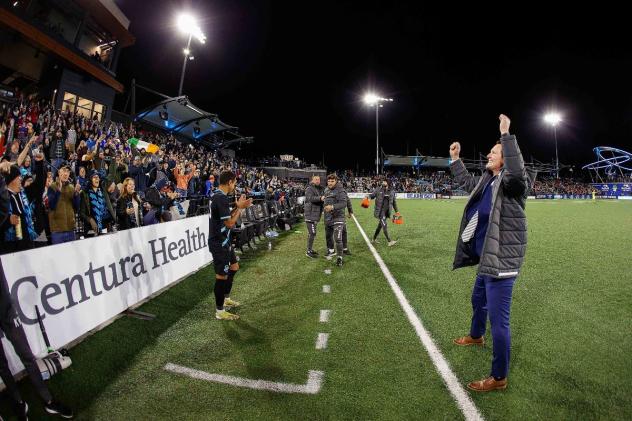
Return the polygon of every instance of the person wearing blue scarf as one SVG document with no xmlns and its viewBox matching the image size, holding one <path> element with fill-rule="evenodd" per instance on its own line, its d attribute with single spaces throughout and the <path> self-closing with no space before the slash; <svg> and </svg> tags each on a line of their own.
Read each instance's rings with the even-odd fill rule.
<svg viewBox="0 0 632 421">
<path fill-rule="evenodd" d="M 9 169 L 7 173 L 3 174 L 4 180 L 7 186 L 9 203 L 8 212 L 9 216 L 0 227 L 0 254 L 10 253 L 29 249 L 34 247 L 33 241 L 38 237 L 35 228 L 33 200 L 38 191 L 41 180 L 39 180 L 37 184 L 33 183 L 26 191 L 22 186 L 22 177 L 20 169 L 17 165 L 12 165 Z M 38 177 L 42 179 L 42 165 L 39 161 L 37 164 L 38 171 Z"/>
<path fill-rule="evenodd" d="M 108 194 L 103 189 L 100 184 L 100 177 L 98 171 L 92 171 L 90 175 L 90 181 L 87 189 L 82 192 L 80 210 L 80 214 L 85 223 L 91 228 L 95 235 L 102 233 L 107 224 L 113 220 L 115 214 Z"/>
</svg>

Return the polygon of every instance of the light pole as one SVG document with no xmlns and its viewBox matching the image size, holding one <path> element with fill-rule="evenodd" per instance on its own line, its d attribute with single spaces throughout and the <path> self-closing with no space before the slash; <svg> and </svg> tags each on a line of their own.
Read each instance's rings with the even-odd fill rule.
<svg viewBox="0 0 632 421">
<path fill-rule="evenodd" d="M 380 163 L 379 150 L 379 108 L 383 107 L 383 102 L 391 102 L 394 100 L 391 98 L 383 98 L 378 95 L 374 93 L 369 92 L 364 96 L 363 100 L 367 106 L 375 106 L 376 130 L 376 173 L 378 176 L 380 172 L 379 167 Z"/>
<path fill-rule="evenodd" d="M 544 115 L 544 121 L 549 124 L 553 127 L 554 134 L 554 138 L 556 154 L 556 167 L 555 165 L 556 178 L 559 179 L 559 169 L 558 150 L 557 143 L 556 126 L 562 121 L 561 117 L 558 113 L 552 112 Z"/>
<path fill-rule="evenodd" d="M 187 61 L 194 59 L 190 54 L 190 45 L 193 37 L 195 37 L 200 43 L 205 44 L 206 38 L 197 24 L 195 18 L 187 14 L 183 14 L 178 17 L 177 24 L 180 31 L 188 35 L 188 40 L 186 48 L 184 50 L 184 57 L 180 80 L 178 93 L 178 97 L 182 95 L 183 85 Z"/>
</svg>

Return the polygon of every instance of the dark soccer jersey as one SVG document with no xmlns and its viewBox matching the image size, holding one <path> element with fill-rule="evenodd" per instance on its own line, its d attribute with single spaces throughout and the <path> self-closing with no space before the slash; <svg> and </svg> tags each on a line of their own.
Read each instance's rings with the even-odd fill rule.
<svg viewBox="0 0 632 421">
<path fill-rule="evenodd" d="M 214 193 L 211 199 L 210 214 L 209 225 L 210 223 L 210 232 L 209 236 L 210 240 L 216 243 L 220 243 L 222 247 L 226 247 L 230 245 L 230 236 L 231 230 L 225 226 L 225 221 L 230 218 L 230 202 L 227 196 L 221 190 L 217 189 Z"/>
</svg>

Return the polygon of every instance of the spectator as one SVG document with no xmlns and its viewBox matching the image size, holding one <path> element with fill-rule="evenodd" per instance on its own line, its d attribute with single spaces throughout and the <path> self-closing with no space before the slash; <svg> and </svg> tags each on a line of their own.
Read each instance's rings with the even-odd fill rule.
<svg viewBox="0 0 632 421">
<path fill-rule="evenodd" d="M 123 163 L 123 159 L 121 154 L 116 154 L 115 161 L 110 163 L 108 169 L 108 180 L 117 184 L 121 183 L 124 178 L 124 174 L 128 172 L 127 166 Z"/>
<path fill-rule="evenodd" d="M 185 164 L 181 163 L 180 165 L 175 167 L 173 171 L 176 181 L 176 191 L 182 198 L 187 196 L 188 183 L 193 177 L 193 172 L 195 168 L 194 164 L 185 170 Z"/>
<path fill-rule="evenodd" d="M 196 168 L 193 173 L 193 176 L 190 180 L 188 184 L 188 196 L 196 196 L 204 194 L 202 182 L 200 178 L 200 170 Z"/>
<path fill-rule="evenodd" d="M 3 174 L 9 195 L 9 217 L 0 227 L 0 235 L 2 239 L 0 243 L 0 254 L 10 253 L 30 249 L 34 246 L 33 242 L 37 237 L 34 224 L 33 209 L 29 196 L 33 197 L 35 192 L 30 188 L 31 194 L 28 194 L 22 186 L 22 177 L 19 169 L 17 165 L 11 165 L 6 173 Z"/>
<path fill-rule="evenodd" d="M 67 242 L 75 240 L 75 213 L 79 210 L 80 200 L 81 184 L 78 182 L 73 186 L 69 179 L 70 173 L 70 168 L 66 165 L 59 169 L 57 179 L 48 189 L 49 222 L 51 234 L 51 243 L 55 244 Z"/>
<path fill-rule="evenodd" d="M 76 147 L 77 136 L 74 125 L 75 124 L 71 125 L 67 133 L 66 142 L 66 146 L 69 152 L 71 153 L 75 153 Z"/>
<path fill-rule="evenodd" d="M 212 173 L 211 175 L 209 175 L 208 179 L 205 184 L 205 196 L 210 196 L 217 186 L 215 183 L 215 177 Z"/>
<path fill-rule="evenodd" d="M 119 230 L 124 230 L 141 226 L 143 221 L 142 204 L 140 199 L 135 191 L 135 181 L 131 178 L 126 178 L 123 182 L 122 192 L 117 204 L 117 218 Z"/>
<path fill-rule="evenodd" d="M 55 177 L 59 168 L 60 168 L 65 160 L 65 149 L 63 133 L 60 127 L 55 131 L 55 135 L 50 144 L 50 155 L 51 164 L 53 168 L 53 177 Z"/>
<path fill-rule="evenodd" d="M 90 175 L 90 183 L 87 189 L 83 190 L 81 194 L 80 211 L 80 215 L 83 221 L 89 226 L 96 236 L 107 231 L 107 226 L 108 222 L 113 222 L 116 215 L 114 211 L 111 203 L 109 194 L 101 186 L 99 173 L 93 170 Z"/>
<path fill-rule="evenodd" d="M 79 169 L 77 178 L 77 182 L 81 187 L 82 190 L 86 188 L 87 182 L 86 169 L 84 166 L 80 166 Z"/>
<path fill-rule="evenodd" d="M 149 185 L 150 176 L 149 175 L 151 168 L 145 163 L 143 161 L 139 155 L 136 155 L 133 160 L 133 164 L 129 166 L 128 175 L 134 179 L 134 183 L 138 191 L 144 193 L 147 189 Z"/>
</svg>

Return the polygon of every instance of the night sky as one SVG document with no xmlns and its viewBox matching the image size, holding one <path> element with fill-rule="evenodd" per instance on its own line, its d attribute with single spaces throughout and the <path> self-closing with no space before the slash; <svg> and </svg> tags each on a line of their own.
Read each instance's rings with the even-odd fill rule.
<svg viewBox="0 0 632 421">
<path fill-rule="evenodd" d="M 139 84 L 176 96 L 186 38 L 175 29 L 175 17 L 180 10 L 194 11 L 207 38 L 206 45 L 193 44 L 194 61 L 188 63 L 184 91 L 197 106 L 219 115 L 223 121 L 239 127 L 242 134 L 255 137 L 255 143 L 241 153 L 265 155 L 291 153 L 318 164 L 324 158 L 328 168 L 373 168 L 375 149 L 374 111 L 361 103 L 362 94 L 370 87 L 395 100 L 380 110 L 380 143 L 387 154 L 413 154 L 416 148 L 424 155 L 447 156 L 450 141 L 460 140 L 465 158 L 472 158 L 481 151 L 486 153 L 498 137 L 498 116 L 502 111 L 512 119 L 511 131 L 516 134 L 526 160 L 535 159 L 551 162 L 555 153 L 552 129 L 542 122 L 543 113 L 554 108 L 565 118 L 557 133 L 560 162 L 581 166 L 593 161 L 592 147 L 602 145 L 632 149 L 632 46 L 627 15 L 623 10 L 550 6 L 531 3 L 518 7 L 482 5 L 480 1 L 466 6 L 445 1 L 443 6 L 418 2 L 368 1 L 303 2 L 214 0 L 204 1 L 153 0 L 149 1 L 116 0 L 131 22 L 130 30 L 136 37 L 136 44 L 122 52 L 117 78 L 127 87 L 134 76 Z M 139 95 L 137 110 L 159 98 Z M 119 97 L 114 108 L 122 109 L 126 97 Z"/>
</svg>

